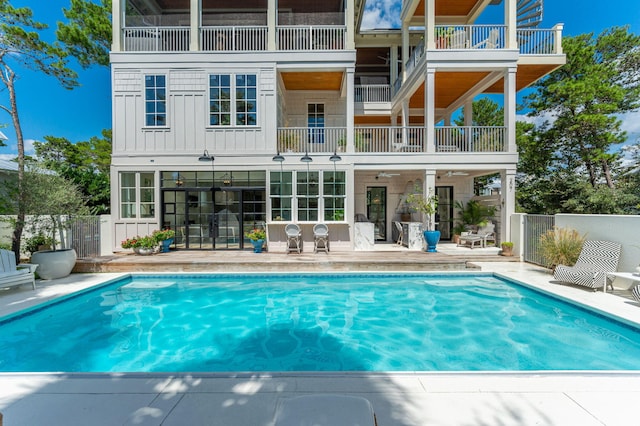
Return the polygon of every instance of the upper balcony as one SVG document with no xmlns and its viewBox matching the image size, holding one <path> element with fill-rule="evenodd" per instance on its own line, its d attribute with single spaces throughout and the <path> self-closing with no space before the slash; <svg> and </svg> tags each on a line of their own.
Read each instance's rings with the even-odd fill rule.
<svg viewBox="0 0 640 426">
<path fill-rule="evenodd" d="M 272 50 L 283 51 L 313 51 L 344 50 L 347 45 L 347 23 L 344 3 L 340 0 L 327 0 L 320 3 L 289 0 L 270 1 L 266 0 L 235 1 L 229 0 L 203 0 L 194 17 L 189 0 L 120 0 L 126 1 L 123 19 L 119 24 L 119 30 L 114 24 L 114 50 L 133 52 L 181 52 L 190 51 L 213 52 L 252 52 Z"/>
</svg>

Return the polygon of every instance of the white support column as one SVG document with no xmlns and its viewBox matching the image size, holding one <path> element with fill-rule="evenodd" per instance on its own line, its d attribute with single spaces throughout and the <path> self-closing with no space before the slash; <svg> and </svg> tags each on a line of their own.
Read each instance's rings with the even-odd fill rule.
<svg viewBox="0 0 640 426">
<path fill-rule="evenodd" d="M 472 126 L 473 124 L 473 99 L 468 99 L 464 104 L 464 126 Z"/>
<path fill-rule="evenodd" d="M 347 196 L 345 202 L 345 219 L 349 224 L 349 233 L 350 249 L 354 251 L 355 227 L 354 225 L 355 221 L 355 216 L 356 212 L 355 207 L 355 196 Z M 353 166 L 349 166 L 351 167 L 346 168 L 346 194 L 355 194 L 355 172 Z"/>
<path fill-rule="evenodd" d="M 402 127 L 402 139 L 401 143 L 405 144 L 409 144 L 408 127 L 410 122 L 409 99 L 403 100 L 401 105 L 402 107 L 402 123 L 401 121 Z"/>
<path fill-rule="evenodd" d="M 504 13 L 505 11 L 506 36 L 505 48 L 509 49 L 518 49 L 517 38 L 517 0 L 505 0 L 505 6 Z"/>
<path fill-rule="evenodd" d="M 396 81 L 398 77 L 398 73 L 399 63 L 398 46 L 394 44 L 390 48 L 389 56 L 390 60 L 390 84 L 392 84 Z"/>
<path fill-rule="evenodd" d="M 409 27 L 408 23 L 404 22 L 402 24 L 402 62 L 401 73 L 403 83 L 406 79 L 406 62 L 409 58 L 410 39 L 409 36 Z"/>
<path fill-rule="evenodd" d="M 507 152 L 517 153 L 516 136 L 516 67 L 510 67 L 505 74 L 504 83 L 504 121 L 506 128 L 506 136 L 505 134 Z"/>
<path fill-rule="evenodd" d="M 424 94 L 425 98 L 424 103 L 424 115 L 425 137 L 426 153 L 435 153 L 435 68 L 427 68 L 425 78 L 425 87 Z"/>
<path fill-rule="evenodd" d="M 347 144 L 347 152 L 355 152 L 354 139 L 354 99 L 355 91 L 354 86 L 355 86 L 354 82 L 355 68 L 347 68 L 346 73 L 347 94 L 346 99 L 347 99 L 346 118 Z"/>
<path fill-rule="evenodd" d="M 345 48 L 348 50 L 354 50 L 355 48 L 355 0 L 348 0 L 345 13 L 346 17 L 347 34 Z"/>
<path fill-rule="evenodd" d="M 121 37 L 123 24 L 125 23 L 122 4 L 125 0 L 114 0 L 112 6 L 112 40 L 111 51 L 116 52 L 122 51 Z"/>
<path fill-rule="evenodd" d="M 436 46 L 435 41 L 435 1 L 425 1 L 425 36 L 425 45 L 426 49 L 431 50 L 435 49 Z"/>
<path fill-rule="evenodd" d="M 200 43 L 200 34 L 201 12 L 201 0 L 190 0 L 190 40 L 189 51 L 198 51 Z"/>
<path fill-rule="evenodd" d="M 431 169 L 425 171 L 425 175 L 423 195 L 426 197 L 436 195 L 436 171 Z M 433 225 L 435 222 L 435 218 L 433 215 L 430 219 L 430 223 Z"/>
<path fill-rule="evenodd" d="M 276 41 L 277 15 L 277 0 L 268 0 L 267 21 L 267 50 L 271 51 L 275 51 L 277 46 Z"/>
<path fill-rule="evenodd" d="M 501 170 L 501 213 L 500 236 L 501 241 L 513 241 L 511 234 L 511 229 L 510 218 L 515 212 L 515 189 L 516 181 L 515 183 L 516 170 L 514 169 Z"/>
</svg>

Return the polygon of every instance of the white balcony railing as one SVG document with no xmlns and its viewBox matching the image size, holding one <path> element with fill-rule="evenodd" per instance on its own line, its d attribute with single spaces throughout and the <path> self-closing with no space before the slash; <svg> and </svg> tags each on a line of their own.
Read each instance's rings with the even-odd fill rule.
<svg viewBox="0 0 640 426">
<path fill-rule="evenodd" d="M 345 44 L 346 26 L 280 26 L 276 29 L 277 33 L 277 50 L 292 51 L 300 50 L 304 51 L 333 50 L 341 50 L 345 48 Z"/>
<path fill-rule="evenodd" d="M 539 55 L 560 54 L 562 53 L 561 44 L 561 28 L 556 27 L 552 29 L 517 29 L 517 37 L 520 54 L 525 55 Z"/>
<path fill-rule="evenodd" d="M 505 36 L 506 26 L 502 25 L 449 25 L 445 26 L 439 25 L 435 27 L 435 41 L 436 49 L 446 50 L 453 49 L 501 49 L 505 47 Z"/>
<path fill-rule="evenodd" d="M 155 52 L 170 51 L 189 51 L 189 27 L 128 27 L 123 29 L 124 51 L 151 51 Z"/>
<path fill-rule="evenodd" d="M 278 128 L 278 150 L 283 153 L 289 152 L 302 153 L 331 153 L 335 151 L 353 153 L 423 153 L 428 151 L 425 139 L 425 128 L 421 126 L 369 126 L 354 128 L 354 145 L 353 150 L 346 146 L 346 128 L 342 127 L 324 128 Z M 435 153 L 465 153 L 488 152 L 506 152 L 505 136 L 507 128 L 500 126 L 447 126 L 435 128 Z"/>
<path fill-rule="evenodd" d="M 505 137 L 506 133 L 506 127 L 498 126 L 493 127 L 489 126 L 444 126 L 435 128 L 436 152 L 502 152 L 506 151 Z"/>
<path fill-rule="evenodd" d="M 201 28 L 201 50 L 210 52 L 215 51 L 265 51 L 267 48 L 267 26 L 230 26 L 228 27 L 218 26 L 216 27 L 205 27 Z"/>
<path fill-rule="evenodd" d="M 374 103 L 381 103 L 390 102 L 391 98 L 391 94 L 390 85 L 386 84 L 366 84 L 364 85 L 359 85 L 355 86 L 355 102 Z"/>
</svg>

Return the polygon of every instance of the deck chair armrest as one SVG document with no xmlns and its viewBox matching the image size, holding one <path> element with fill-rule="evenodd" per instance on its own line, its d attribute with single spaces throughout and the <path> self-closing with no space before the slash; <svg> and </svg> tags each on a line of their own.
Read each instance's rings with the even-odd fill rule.
<svg viewBox="0 0 640 426">
<path fill-rule="evenodd" d="M 31 273 L 35 273 L 37 268 L 39 265 L 38 264 L 22 263 L 17 265 L 17 269 L 29 269 L 30 274 Z"/>
</svg>

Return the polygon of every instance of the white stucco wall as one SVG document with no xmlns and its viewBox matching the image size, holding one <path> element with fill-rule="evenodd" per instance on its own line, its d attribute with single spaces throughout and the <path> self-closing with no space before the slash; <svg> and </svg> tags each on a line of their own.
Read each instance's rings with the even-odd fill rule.
<svg viewBox="0 0 640 426">
<path fill-rule="evenodd" d="M 618 267 L 618 271 L 633 272 L 640 262 L 640 216 L 636 215 L 588 215 L 566 214 L 558 214 L 555 216 L 556 226 L 562 228 L 572 228 L 585 235 L 586 239 L 595 240 L 604 240 L 618 242 L 622 244 L 622 254 Z"/>
</svg>

